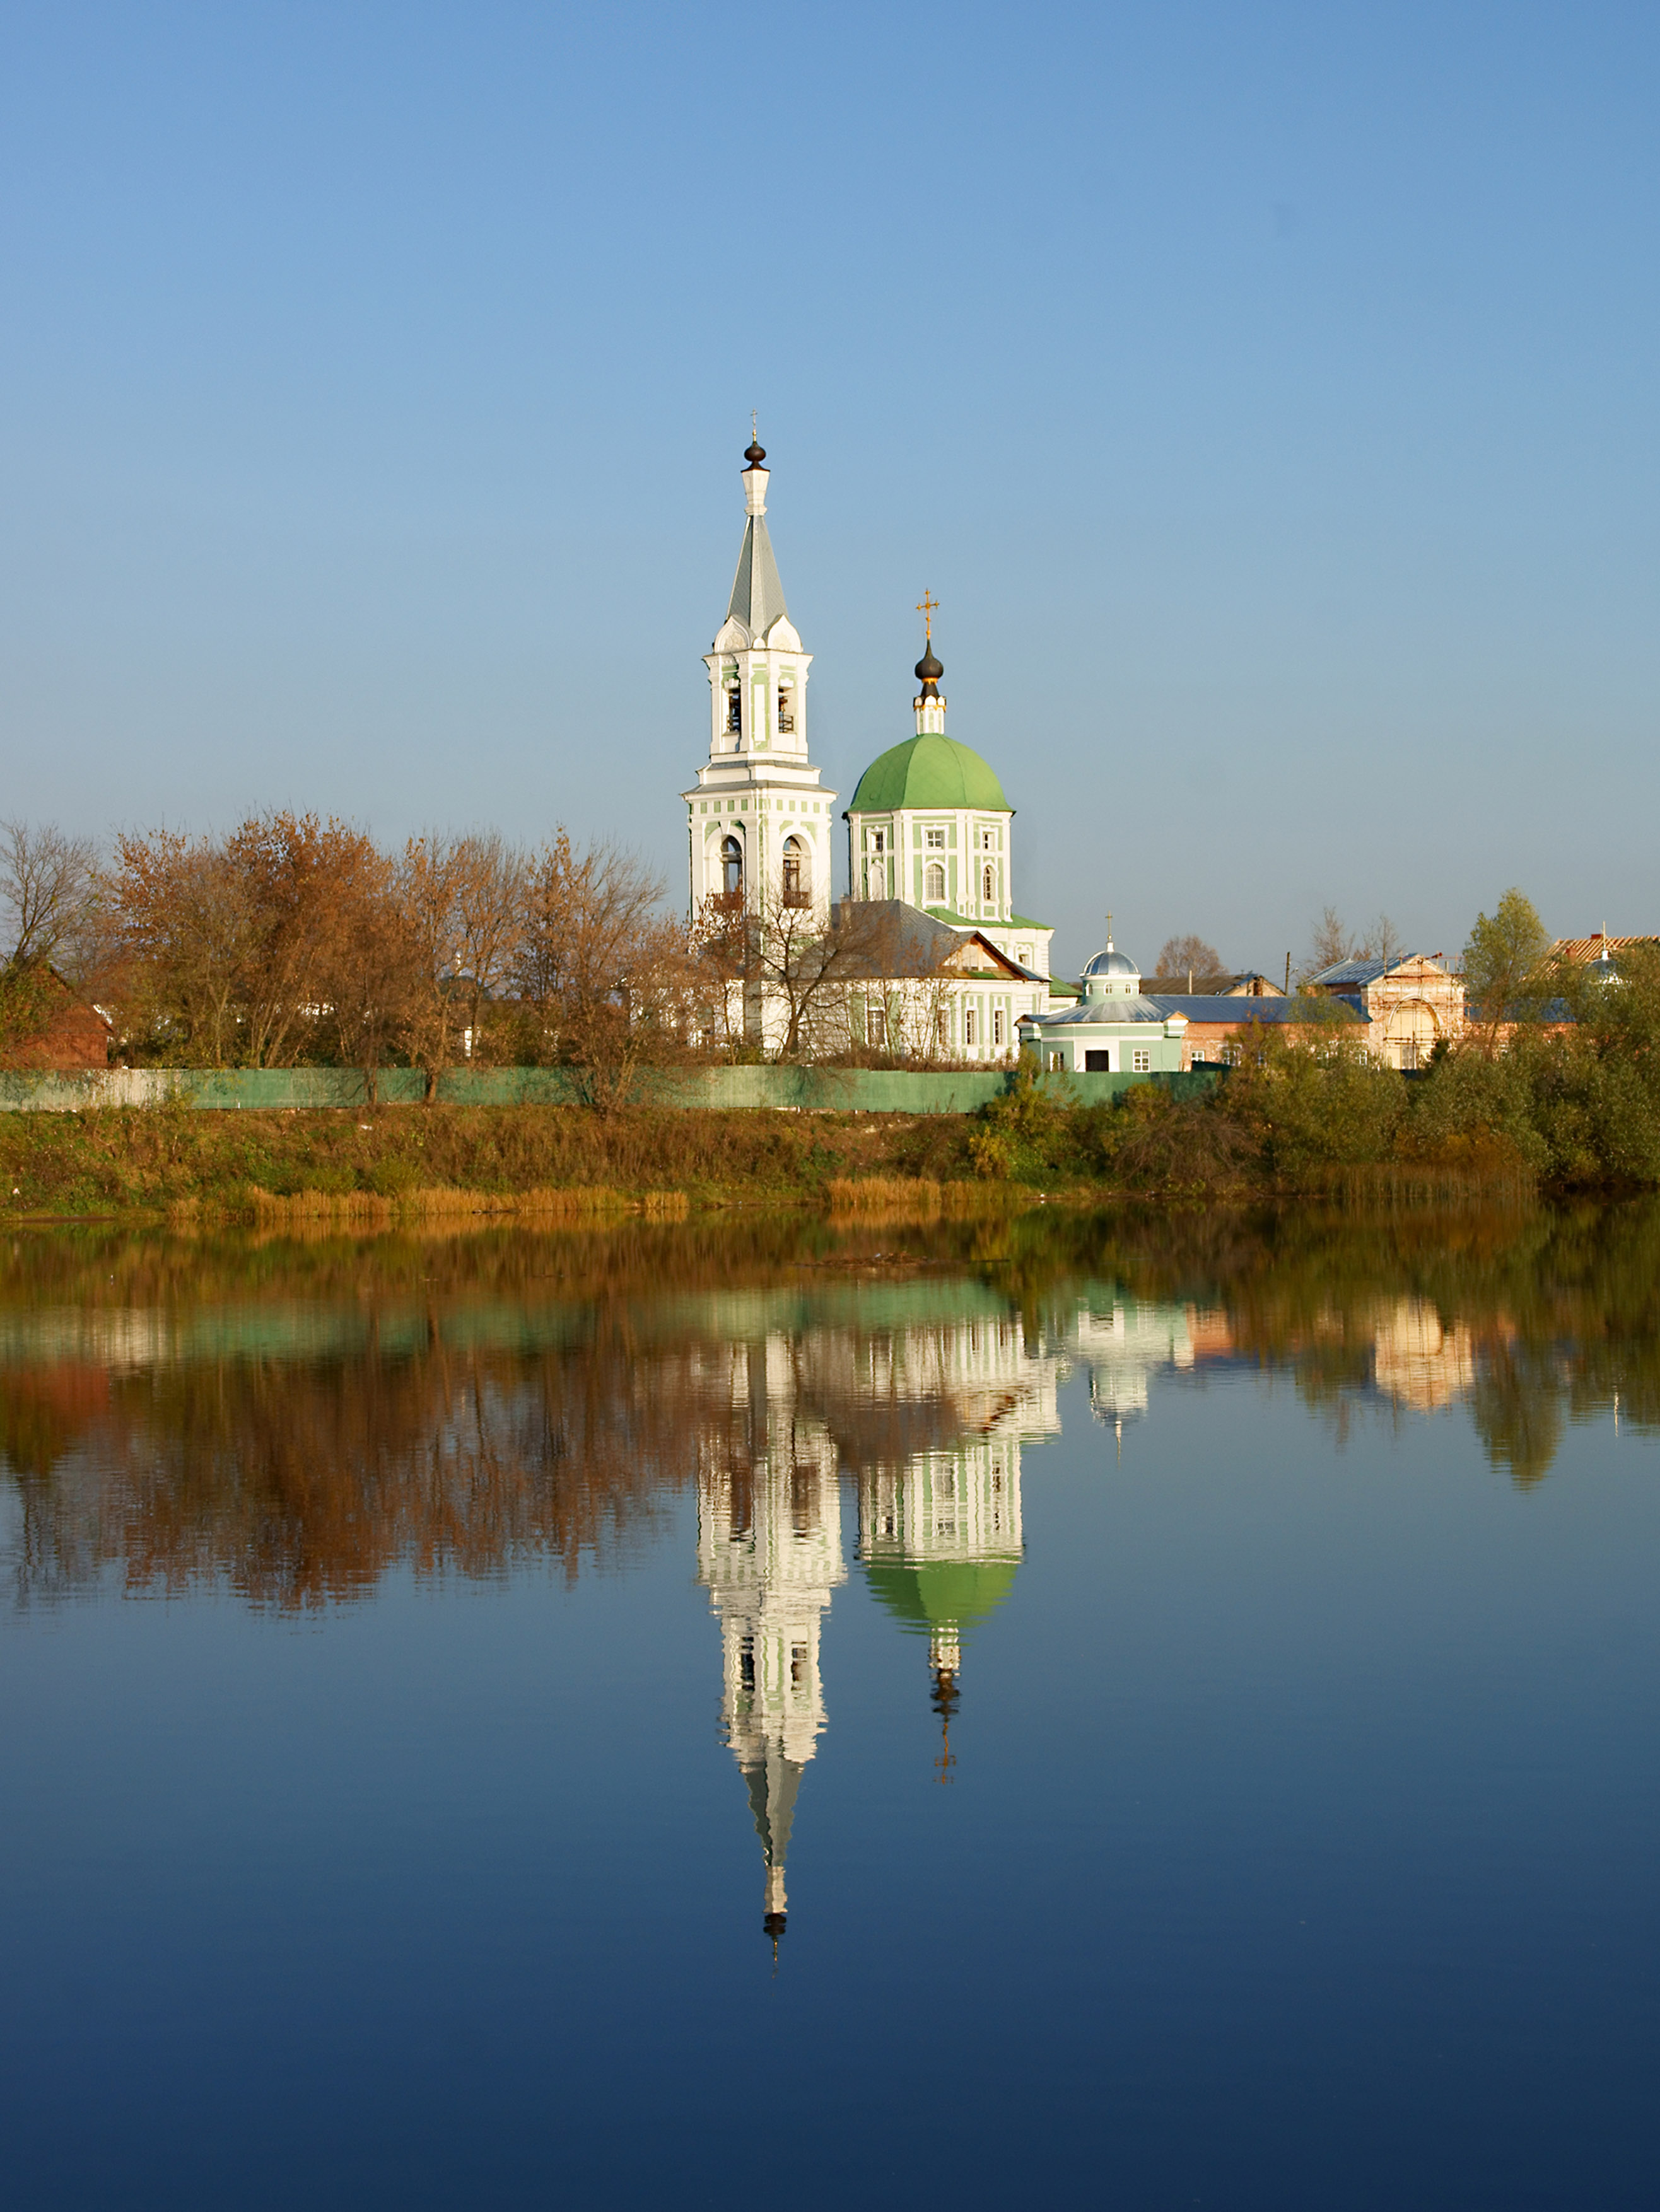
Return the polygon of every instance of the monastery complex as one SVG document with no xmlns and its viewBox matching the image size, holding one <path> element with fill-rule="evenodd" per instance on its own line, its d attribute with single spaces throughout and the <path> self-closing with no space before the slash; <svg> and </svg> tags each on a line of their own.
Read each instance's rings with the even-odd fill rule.
<svg viewBox="0 0 1660 2212">
<path fill-rule="evenodd" d="M 1167 989 L 1174 977 L 1145 981 L 1134 962 L 1109 940 L 1074 982 L 1051 974 L 1051 926 L 1022 911 L 1016 878 L 1015 814 L 994 766 L 949 732 L 928 597 L 911 733 L 868 763 L 840 817 L 847 835 L 848 896 L 831 900 L 837 797 L 812 759 L 809 684 L 812 659 L 790 617 L 768 529 L 766 452 L 753 441 L 744 456 L 745 529 L 727 613 L 704 658 L 709 688 L 708 755 L 685 792 L 690 908 L 694 923 L 731 925 L 792 948 L 844 945 L 834 988 L 819 991 L 812 1022 L 794 1034 L 807 1054 L 875 1049 L 915 1063 L 1012 1063 L 1024 1045 L 1054 1073 L 1171 1073 L 1236 1058 L 1243 1030 L 1307 1020 L 1307 1000 L 1256 974 L 1231 979 L 1222 990 Z M 1334 1002 L 1333 1016 L 1359 1026 L 1367 1052 L 1387 1065 L 1412 1071 L 1466 1028 L 1463 983 L 1437 953 L 1338 963 L 1303 986 Z M 749 979 L 727 985 L 727 1022 L 764 1050 L 782 1048 L 788 991 Z"/>
</svg>

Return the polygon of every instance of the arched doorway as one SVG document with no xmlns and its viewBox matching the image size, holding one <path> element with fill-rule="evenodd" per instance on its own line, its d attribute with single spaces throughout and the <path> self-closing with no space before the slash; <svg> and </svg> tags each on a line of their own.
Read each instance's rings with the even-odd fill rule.
<svg viewBox="0 0 1660 2212">
<path fill-rule="evenodd" d="M 1384 1057 L 1388 1064 L 1408 1072 L 1427 1066 L 1440 1031 L 1433 1010 L 1424 1000 L 1406 1000 L 1389 1008 L 1383 1024 Z"/>
</svg>

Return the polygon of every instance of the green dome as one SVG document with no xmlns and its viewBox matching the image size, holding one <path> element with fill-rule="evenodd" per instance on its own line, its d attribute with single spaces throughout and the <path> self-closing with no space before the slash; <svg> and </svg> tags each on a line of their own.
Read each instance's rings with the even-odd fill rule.
<svg viewBox="0 0 1660 2212">
<path fill-rule="evenodd" d="M 940 733 L 915 736 L 881 755 L 862 775 L 848 811 L 852 812 L 885 812 L 903 809 L 952 811 L 959 809 L 1012 812 L 995 772 L 974 750 Z"/>
<path fill-rule="evenodd" d="M 874 1562 L 866 1566 L 867 1581 L 877 1599 L 897 1619 L 924 1630 L 946 1625 L 960 1629 L 993 1612 L 1006 1600 L 1018 1571 L 1018 1560 L 1006 1559 L 982 1562 L 943 1561 L 917 1565 Z"/>
</svg>

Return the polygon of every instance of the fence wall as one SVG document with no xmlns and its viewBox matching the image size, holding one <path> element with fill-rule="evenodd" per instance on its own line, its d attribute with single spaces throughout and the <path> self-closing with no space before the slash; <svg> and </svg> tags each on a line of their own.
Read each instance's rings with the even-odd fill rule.
<svg viewBox="0 0 1660 2212">
<path fill-rule="evenodd" d="M 771 1066 L 706 1067 L 642 1076 L 630 1096 L 630 1103 L 681 1109 L 917 1114 L 974 1112 L 1009 1087 L 1006 1070 L 963 1073 L 855 1070 Z M 362 1108 L 366 1097 L 363 1079 L 356 1070 L 303 1067 L 289 1069 L 116 1069 L 81 1073 L 0 1070 L 0 1111 L 82 1111 L 177 1103 L 198 1109 L 341 1109 Z M 456 1069 L 445 1072 L 437 1088 L 440 1103 L 460 1106 L 580 1104 L 580 1079 L 568 1070 L 539 1068 Z M 1058 1074 L 1043 1078 L 1046 1090 L 1079 1103 L 1105 1100 L 1134 1085 L 1159 1085 L 1177 1097 L 1198 1096 L 1219 1080 L 1218 1070 L 1177 1074 Z M 387 1069 L 378 1077 L 381 1105 L 417 1105 L 424 1097 L 425 1080 L 419 1070 Z"/>
</svg>

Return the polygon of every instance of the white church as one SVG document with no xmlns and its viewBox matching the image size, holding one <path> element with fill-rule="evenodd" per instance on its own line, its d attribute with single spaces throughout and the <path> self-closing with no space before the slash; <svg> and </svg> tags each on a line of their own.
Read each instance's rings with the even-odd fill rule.
<svg viewBox="0 0 1660 2212">
<path fill-rule="evenodd" d="M 931 634 L 933 603 L 925 599 L 926 638 L 911 734 L 866 768 L 846 810 L 851 901 L 887 906 L 904 957 L 899 974 L 871 975 L 841 994 L 854 1042 L 920 1057 L 998 1062 L 1018 1055 L 1020 1021 L 1043 1017 L 1073 994 L 1050 990 L 1050 927 L 1018 912 L 1013 886 L 1013 811 L 990 764 L 946 731 L 946 705 Z M 688 814 L 690 915 L 740 912 L 759 927 L 798 913 L 819 931 L 833 928 L 831 841 L 836 798 L 810 757 L 807 692 L 812 659 L 789 617 L 768 529 L 766 452 L 753 442 L 743 458 L 746 522 L 727 612 L 705 658 L 710 690 L 708 757 L 682 798 Z M 758 1000 L 747 1019 L 759 1042 L 775 1045 L 775 1022 Z"/>
</svg>

